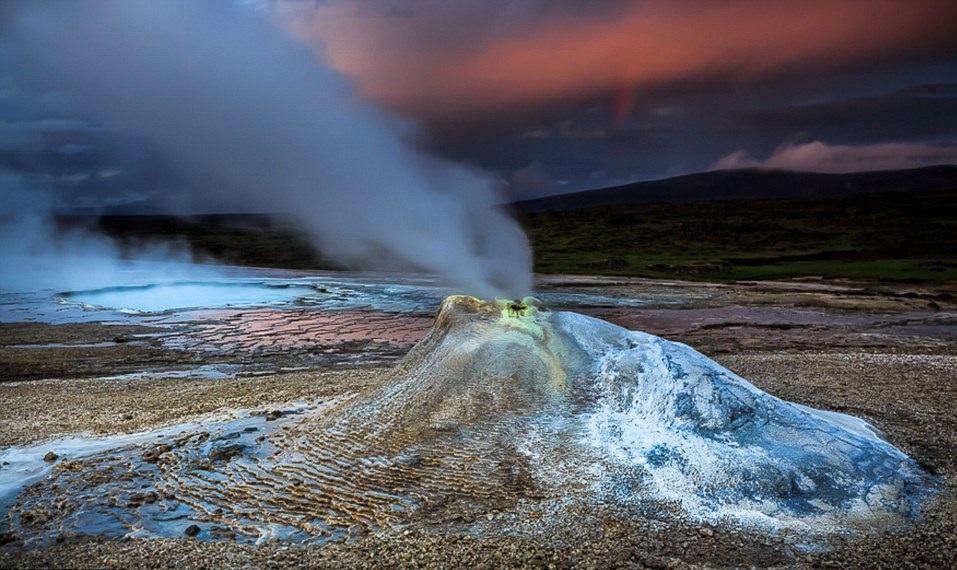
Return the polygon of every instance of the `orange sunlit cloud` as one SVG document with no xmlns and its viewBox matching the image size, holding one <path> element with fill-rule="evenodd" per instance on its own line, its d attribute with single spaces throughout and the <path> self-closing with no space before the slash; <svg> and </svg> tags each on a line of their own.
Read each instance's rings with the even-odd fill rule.
<svg viewBox="0 0 957 570">
<path fill-rule="evenodd" d="M 467 17 L 445 2 L 421 2 L 413 5 L 421 10 L 400 17 L 385 11 L 360 10 L 347 1 L 291 11 L 286 16 L 297 34 L 322 47 L 330 64 L 356 79 L 364 94 L 399 111 L 425 117 L 446 117 L 499 110 L 518 105 L 542 103 L 561 98 L 607 95 L 619 120 L 630 111 L 635 91 L 654 90 L 678 82 L 748 83 L 770 77 L 838 71 L 849 66 L 893 60 L 954 46 L 954 2 L 927 0 L 903 3 L 895 0 L 785 1 L 737 0 L 729 1 L 643 2 L 598 15 L 564 12 L 544 14 L 540 20 L 508 26 L 507 14 L 477 20 L 471 30 Z"/>
</svg>

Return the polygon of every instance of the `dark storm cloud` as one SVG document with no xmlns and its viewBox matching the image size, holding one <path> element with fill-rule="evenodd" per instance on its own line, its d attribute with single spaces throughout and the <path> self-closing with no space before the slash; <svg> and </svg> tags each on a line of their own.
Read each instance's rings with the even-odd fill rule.
<svg viewBox="0 0 957 570">
<path fill-rule="evenodd" d="M 427 124 L 429 149 L 497 171 L 503 180 L 526 180 L 530 165 L 539 177 L 546 171 L 552 182 L 536 187 L 574 189 L 588 186 L 603 176 L 610 180 L 649 178 L 703 169 L 741 148 L 761 157 L 802 134 L 837 143 L 864 145 L 908 141 L 935 144 L 955 138 L 955 115 L 949 97 L 927 101 L 919 86 L 957 81 L 957 4 L 947 0 L 756 1 L 707 2 L 702 0 L 589 3 L 522 1 L 334 1 L 286 4 L 286 21 L 302 37 L 318 46 L 334 65 L 353 77 L 367 97 Z"/>
<path fill-rule="evenodd" d="M 93 210 L 146 201 L 156 192 L 169 189 L 172 180 L 159 153 L 146 142 L 121 130 L 75 120 L 60 119 L 8 120 L 0 123 L 0 169 L 25 180 L 33 192 L 45 191 L 47 204 L 57 210 L 82 209 Z"/>
<path fill-rule="evenodd" d="M 863 97 L 856 97 L 752 111 L 742 116 L 742 122 L 763 130 L 775 130 L 781 133 L 805 133 L 808 137 L 823 138 L 837 142 L 861 143 L 877 140 L 925 140 L 931 138 L 953 139 L 957 134 L 953 117 L 957 117 L 957 83 L 934 83 L 906 87 L 889 93 Z"/>
</svg>

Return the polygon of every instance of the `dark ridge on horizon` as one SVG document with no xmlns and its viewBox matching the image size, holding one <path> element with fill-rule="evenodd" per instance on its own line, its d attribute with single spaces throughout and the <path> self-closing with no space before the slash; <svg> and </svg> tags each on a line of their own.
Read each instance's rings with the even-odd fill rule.
<svg viewBox="0 0 957 570">
<path fill-rule="evenodd" d="M 940 191 L 957 189 L 957 165 L 939 165 L 914 169 L 860 172 L 836 174 L 748 168 L 703 172 L 656 180 L 637 182 L 618 186 L 588 190 L 512 202 L 510 206 L 517 213 L 575 210 L 603 206 L 632 205 L 657 202 L 680 203 L 711 201 L 763 200 L 774 199 L 823 199 L 869 193 Z"/>
</svg>

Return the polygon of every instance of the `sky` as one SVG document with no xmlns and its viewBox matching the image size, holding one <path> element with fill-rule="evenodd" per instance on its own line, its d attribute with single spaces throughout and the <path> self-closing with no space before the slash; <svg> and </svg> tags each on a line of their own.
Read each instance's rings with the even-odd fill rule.
<svg viewBox="0 0 957 570">
<path fill-rule="evenodd" d="M 594 0 L 365 1 L 283 2 L 287 24 L 333 66 L 354 79 L 365 97 L 425 125 L 425 142 L 436 152 L 492 170 L 507 183 L 512 196 L 565 191 L 737 166 L 760 166 L 832 172 L 896 168 L 957 161 L 957 3 L 946 0 L 724 0 Z"/>
<path fill-rule="evenodd" d="M 762 167 L 827 172 L 891 169 L 957 162 L 957 3 L 949 0 L 447 0 L 231 0 L 271 21 L 304 48 L 317 67 L 338 73 L 356 96 L 404 124 L 403 137 L 425 153 L 482 173 L 506 201 L 723 168 Z M 180 193 L 179 206 L 201 210 L 236 207 L 215 196 L 199 195 L 163 147 L 143 131 L 120 121 L 91 117 L 73 109 L 69 92 L 23 90 L 14 51 L 0 42 L 0 130 L 0 172 L 27 173 L 32 182 L 55 189 L 60 203 L 76 208 L 128 207 L 151 203 L 157 194 Z M 283 90 L 266 77 L 262 89 Z M 171 57 L 191 58 L 191 54 L 173 49 Z"/>
</svg>

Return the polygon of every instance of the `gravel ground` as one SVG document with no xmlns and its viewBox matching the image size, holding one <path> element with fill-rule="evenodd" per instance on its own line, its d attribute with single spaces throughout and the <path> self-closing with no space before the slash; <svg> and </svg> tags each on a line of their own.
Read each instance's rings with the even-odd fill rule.
<svg viewBox="0 0 957 570">
<path fill-rule="evenodd" d="M 957 355 L 816 351 L 722 354 L 718 360 L 763 389 L 788 400 L 862 416 L 887 433 L 890 440 L 941 479 L 942 493 L 928 504 L 921 522 L 908 529 L 875 529 L 869 537 L 833 541 L 824 551 L 807 551 L 791 539 L 772 538 L 722 527 L 706 527 L 656 516 L 637 517 L 596 506 L 567 512 L 567 523 L 547 536 L 496 536 L 497 520 L 490 519 L 483 535 L 466 535 L 447 525 L 439 528 L 422 522 L 319 548 L 269 542 L 256 546 L 184 538 L 116 541 L 89 539 L 54 544 L 44 549 L 26 549 L 13 542 L 0 549 L 0 567 L 125 568 L 435 568 L 565 567 L 703 568 L 728 567 L 957 568 L 957 403 Z M 55 380 L 0 384 L 0 446 L 23 445 L 74 432 L 126 433 L 194 418 L 221 408 L 266 408 L 294 400 L 314 400 L 367 390 L 386 380 L 384 368 L 354 368 L 325 372 L 301 372 L 250 378 L 215 380 L 163 380 L 149 381 Z"/>
<path fill-rule="evenodd" d="M 282 406 L 291 401 L 314 401 L 365 390 L 382 382 L 386 376 L 382 368 L 352 367 L 347 369 L 319 372 L 296 372 L 270 376 L 215 379 L 110 380 L 99 379 L 46 380 L 0 384 L 0 447 L 35 443 L 61 435 L 80 433 L 103 435 L 135 432 L 201 417 L 219 409 L 239 409 Z"/>
</svg>

